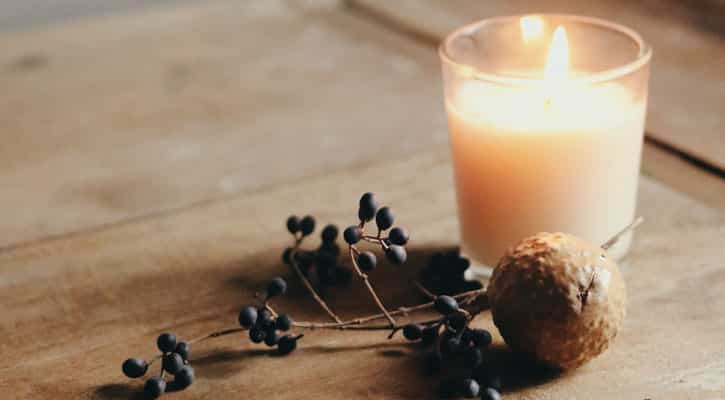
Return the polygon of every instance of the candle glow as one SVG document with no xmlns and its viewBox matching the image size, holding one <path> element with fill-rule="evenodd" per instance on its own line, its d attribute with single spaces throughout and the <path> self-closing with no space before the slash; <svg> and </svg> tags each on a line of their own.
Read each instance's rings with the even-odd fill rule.
<svg viewBox="0 0 725 400">
<path fill-rule="evenodd" d="M 487 265 L 494 265 L 505 249 L 522 238 L 542 231 L 571 233 L 596 243 L 602 242 L 633 219 L 646 102 L 633 97 L 628 89 L 614 82 L 591 83 L 569 78 L 586 76 L 585 71 L 571 71 L 570 55 L 577 49 L 570 49 L 565 27 L 557 26 L 549 41 L 539 40 L 539 46 L 548 46 L 546 64 L 526 76 L 541 76 L 540 80 L 527 78 L 516 81 L 478 78 L 474 72 L 447 91 L 446 102 L 463 250 L 473 258 Z M 534 39 L 538 24 L 530 16 L 520 18 L 521 42 Z M 624 238 L 622 249 L 629 247 L 629 238 Z"/>
</svg>

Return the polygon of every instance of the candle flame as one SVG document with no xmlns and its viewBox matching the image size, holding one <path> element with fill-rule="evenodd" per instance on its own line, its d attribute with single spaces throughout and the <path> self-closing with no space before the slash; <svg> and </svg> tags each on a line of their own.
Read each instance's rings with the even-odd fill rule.
<svg viewBox="0 0 725 400">
<path fill-rule="evenodd" d="M 542 18 L 535 16 L 525 16 L 520 18 L 520 27 L 522 38 L 524 43 L 528 43 L 537 39 L 543 34 L 544 26 L 544 22 Z"/>
<path fill-rule="evenodd" d="M 558 26 L 554 32 L 552 41 L 549 50 L 544 73 L 545 80 L 550 82 L 555 81 L 560 82 L 568 79 L 569 69 L 569 52 L 567 35 L 564 27 Z"/>
</svg>

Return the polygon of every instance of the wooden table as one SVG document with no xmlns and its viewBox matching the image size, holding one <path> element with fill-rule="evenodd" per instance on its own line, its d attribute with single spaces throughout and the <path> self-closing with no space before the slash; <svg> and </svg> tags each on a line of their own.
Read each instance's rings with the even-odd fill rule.
<svg viewBox="0 0 725 400">
<path fill-rule="evenodd" d="M 236 312 L 272 275 L 290 276 L 292 294 L 275 304 L 300 319 L 324 318 L 278 259 L 289 240 L 283 225 L 287 215 L 313 213 L 321 222 L 354 223 L 357 196 L 370 189 L 396 210 L 397 219 L 414 233 L 409 266 L 400 272 L 383 267 L 372 276 L 389 305 L 410 304 L 419 298 L 406 282 L 431 252 L 457 243 L 457 228 L 435 42 L 452 27 L 485 16 L 531 9 L 531 2 L 355 1 L 288 1 L 220 2 L 172 5 L 63 22 L 0 35 L 1 203 L 5 211 L 0 223 L 0 393 L 11 398 L 133 399 L 139 384 L 122 377 L 119 363 L 128 356 L 152 356 L 156 334 L 170 329 L 187 338 L 236 324 Z M 579 370 L 550 380 L 533 379 L 507 371 L 506 398 L 716 399 L 725 396 L 725 215 L 722 86 L 725 57 L 722 32 L 701 30 L 690 22 L 694 11 L 677 8 L 664 18 L 643 1 L 641 5 L 581 3 L 571 10 L 621 20 L 643 31 L 655 44 L 655 63 L 638 209 L 646 219 L 624 268 L 630 294 L 628 319 L 612 350 Z M 438 382 L 420 375 L 421 351 L 398 338 L 387 342 L 379 332 L 310 332 L 295 355 L 275 358 L 243 337 L 229 336 L 195 347 L 192 360 L 199 379 L 191 389 L 167 398 L 431 398 Z M 343 316 L 352 317 L 376 310 L 356 284 L 350 290 L 332 290 L 324 295 Z M 476 324 L 495 330 L 487 314 Z"/>
</svg>

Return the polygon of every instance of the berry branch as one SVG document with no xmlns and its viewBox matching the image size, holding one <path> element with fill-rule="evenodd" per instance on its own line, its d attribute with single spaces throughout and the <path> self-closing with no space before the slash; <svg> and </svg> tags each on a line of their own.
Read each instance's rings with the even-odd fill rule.
<svg viewBox="0 0 725 400">
<path fill-rule="evenodd" d="M 156 340 L 160 353 L 148 361 L 138 358 L 128 358 L 122 365 L 123 374 L 131 378 L 143 377 L 155 360 L 162 359 L 160 374 L 149 378 L 144 385 L 144 391 L 149 398 L 156 398 L 168 391 L 185 389 L 193 383 L 195 377 L 190 362 L 191 345 L 224 336 L 246 332 L 251 342 L 274 347 L 279 355 L 288 355 L 294 351 L 303 334 L 287 333 L 294 329 L 315 330 L 325 329 L 346 330 L 389 331 L 388 340 L 401 331 L 407 341 L 419 341 L 426 347 L 433 347 L 427 358 L 428 371 L 440 370 L 441 363 L 462 358 L 471 378 L 460 380 L 445 392 L 456 396 L 475 397 L 480 393 L 483 399 L 499 399 L 500 380 L 483 366 L 482 350 L 491 343 L 491 334 L 486 330 L 469 328 L 470 324 L 479 313 L 488 308 L 486 293 L 480 284 L 464 281 L 463 274 L 470 264 L 456 252 L 434 255 L 423 274 L 424 282 L 414 281 L 415 286 L 431 301 L 413 306 L 401 306 L 393 310 L 388 310 L 373 287 L 367 274 L 377 267 L 377 259 L 374 253 L 358 249 L 357 243 L 364 241 L 378 246 L 393 264 L 401 265 L 407 261 L 406 245 L 409 239 L 408 231 L 400 227 L 392 227 L 394 219 L 389 207 L 379 207 L 372 193 L 365 193 L 360 200 L 358 215 L 360 222 L 345 229 L 342 236 L 347 244 L 351 268 L 338 263 L 340 250 L 336 242 L 339 230 L 333 225 L 326 226 L 321 233 L 322 243 L 318 249 L 313 251 L 301 249 L 302 241 L 314 231 L 316 221 L 310 215 L 300 219 L 294 216 L 287 218 L 287 229 L 294 237 L 294 245 L 284 250 L 283 261 L 291 268 L 313 298 L 334 322 L 295 321 L 287 314 L 278 312 L 271 304 L 271 299 L 287 294 L 287 282 L 278 276 L 268 283 L 265 297 L 257 296 L 258 304 L 245 306 L 238 314 L 238 326 L 217 331 L 186 341 L 178 341 L 174 333 L 163 333 Z M 381 312 L 344 321 L 327 305 L 316 287 L 348 284 L 354 275 L 361 279 Z M 394 317 L 432 309 L 438 312 L 438 317 L 399 325 Z M 365 224 L 375 218 L 378 233 L 374 236 L 365 234 Z M 372 322 L 386 319 L 388 324 L 376 324 Z M 167 373 L 174 377 L 167 382 Z"/>
<path fill-rule="evenodd" d="M 302 219 L 302 223 L 299 223 L 297 217 L 291 216 L 287 221 L 288 230 L 295 235 L 295 244 L 292 248 L 289 254 L 289 263 L 288 263 L 313 298 L 328 315 L 336 322 L 341 322 L 341 319 L 334 313 L 323 299 L 319 295 L 305 275 L 300 269 L 295 257 L 304 237 L 310 234 L 314 229 L 315 221 L 311 216 L 307 216 Z M 301 236 L 297 237 L 296 232 L 299 229 Z"/>
</svg>

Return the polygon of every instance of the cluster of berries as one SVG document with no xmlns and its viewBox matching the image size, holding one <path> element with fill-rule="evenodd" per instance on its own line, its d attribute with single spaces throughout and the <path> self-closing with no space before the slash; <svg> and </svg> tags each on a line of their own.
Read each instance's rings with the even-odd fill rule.
<svg viewBox="0 0 725 400">
<path fill-rule="evenodd" d="M 161 353 L 162 367 L 161 373 L 148 379 L 144 386 L 144 393 L 150 398 L 156 398 L 167 391 L 171 391 L 182 390 L 190 386 L 194 380 L 194 370 L 189 364 L 190 346 L 187 342 L 177 341 L 176 335 L 172 333 L 163 333 L 157 337 L 157 346 Z M 129 358 L 122 363 L 122 370 L 125 375 L 130 378 L 139 378 L 145 375 L 151 363 L 146 362 L 143 358 Z M 174 376 L 173 380 L 167 382 L 164 378 L 165 372 Z"/>
<path fill-rule="evenodd" d="M 293 258 L 302 273 L 308 278 L 316 277 L 318 285 L 322 287 L 335 285 L 344 286 L 351 282 L 352 271 L 339 262 L 340 249 L 336 242 L 339 232 L 338 227 L 329 223 L 321 232 L 321 243 L 317 250 L 309 251 L 288 247 L 284 252 L 282 257 L 284 264 L 291 265 Z M 303 238 L 311 235 L 315 228 L 315 218 L 309 215 L 302 218 L 292 215 L 287 220 L 287 229 L 295 238 L 298 242 Z"/>
<path fill-rule="evenodd" d="M 298 341 L 303 335 L 296 335 L 284 334 L 284 332 L 288 332 L 294 325 L 292 318 L 286 314 L 273 315 L 271 311 L 265 307 L 258 307 L 251 305 L 247 305 L 239 312 L 238 321 L 241 327 L 248 330 L 249 339 L 254 343 L 258 344 L 264 342 L 267 346 L 272 347 L 276 346 L 278 354 L 283 355 L 289 354 L 296 349 Z M 271 280 L 267 287 L 267 301 L 273 297 L 284 295 L 287 289 L 287 283 L 282 278 L 278 277 Z"/>
<path fill-rule="evenodd" d="M 380 207 L 373 193 L 367 192 L 362 195 L 359 201 L 358 215 L 360 223 L 346 228 L 343 233 L 344 241 L 352 247 L 364 239 L 371 242 L 380 244 L 388 259 L 394 264 L 399 265 L 404 263 L 407 259 L 407 252 L 405 246 L 409 240 L 409 232 L 403 227 L 393 227 L 394 221 L 393 213 L 389 207 Z M 356 260 L 362 272 L 370 272 L 377 266 L 377 259 L 372 252 L 356 252 Z M 377 227 L 377 236 L 365 236 L 365 224 L 374 219 Z M 389 229 L 386 237 L 381 236 Z"/>
<path fill-rule="evenodd" d="M 436 294 L 440 294 L 453 295 L 482 288 L 481 282 L 474 280 L 467 280 L 465 275 L 470 266 L 470 260 L 460 255 L 459 249 L 433 254 L 428 263 L 421 271 L 420 282 L 427 288 Z"/>
<path fill-rule="evenodd" d="M 470 328 L 469 324 L 473 317 L 469 312 L 459 307 L 458 302 L 452 297 L 446 295 L 436 296 L 434 307 L 441 316 L 438 320 L 425 324 L 413 323 L 403 326 L 403 336 L 410 341 L 420 341 L 426 346 L 434 348 L 426 357 L 426 368 L 428 373 L 436 373 L 441 371 L 445 363 L 454 363 L 461 364 L 466 372 L 463 378 L 443 381 L 441 385 L 441 396 L 445 398 L 454 397 L 461 397 L 472 398 L 480 396 L 486 400 L 495 400 L 500 399 L 500 378 L 491 372 L 484 362 L 484 352 L 493 340 L 489 330 Z"/>
</svg>

